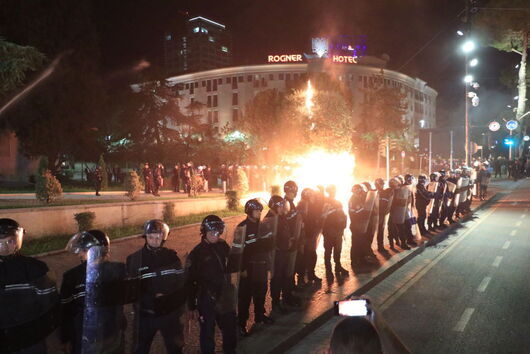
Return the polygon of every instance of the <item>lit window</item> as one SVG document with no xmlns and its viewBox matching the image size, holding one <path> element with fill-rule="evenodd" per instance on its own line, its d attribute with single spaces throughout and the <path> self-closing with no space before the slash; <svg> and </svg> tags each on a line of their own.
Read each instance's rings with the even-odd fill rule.
<svg viewBox="0 0 530 354">
<path fill-rule="evenodd" d="M 172 36 L 170 35 L 166 35 L 166 40 L 170 41 L 171 39 L 172 41 Z"/>
<path fill-rule="evenodd" d="M 208 36 L 210 37 L 208 38 L 210 42 L 215 42 L 214 38 L 212 36 Z"/>
<path fill-rule="evenodd" d="M 223 52 L 228 52 L 228 48 L 226 46 L 222 46 L 221 49 Z"/>
<path fill-rule="evenodd" d="M 196 33 L 197 33 L 201 30 L 200 29 L 199 27 L 195 27 L 194 29 L 193 27 L 193 32 Z"/>
<path fill-rule="evenodd" d="M 202 34 L 203 33 L 207 34 L 208 32 L 208 30 L 207 29 L 202 27 L 200 30 Z"/>
</svg>

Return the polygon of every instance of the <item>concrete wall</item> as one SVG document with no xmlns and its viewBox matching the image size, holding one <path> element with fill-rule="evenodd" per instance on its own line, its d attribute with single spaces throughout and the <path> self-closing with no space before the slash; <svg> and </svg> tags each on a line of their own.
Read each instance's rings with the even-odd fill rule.
<svg viewBox="0 0 530 354">
<path fill-rule="evenodd" d="M 165 201 L 157 201 L 126 203 L 116 203 L 53 207 L 13 209 L 0 210 L 0 218 L 11 218 L 17 220 L 26 230 L 27 236 L 32 238 L 59 234 L 74 234 L 77 230 L 77 225 L 73 214 L 90 211 L 96 213 L 95 227 L 110 227 L 142 224 L 146 220 L 154 218 L 162 218 L 164 203 L 171 202 L 175 204 L 175 216 L 182 216 L 224 209 L 226 205 L 225 197 L 218 198 L 180 199 Z"/>
</svg>

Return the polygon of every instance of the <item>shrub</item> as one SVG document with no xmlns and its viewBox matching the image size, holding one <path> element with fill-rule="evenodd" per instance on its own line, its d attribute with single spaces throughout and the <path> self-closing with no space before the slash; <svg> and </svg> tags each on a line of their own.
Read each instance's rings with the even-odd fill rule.
<svg viewBox="0 0 530 354">
<path fill-rule="evenodd" d="M 238 209 L 240 204 L 240 195 L 238 191 L 234 190 L 231 190 L 226 192 L 225 197 L 226 195 L 227 207 L 228 209 L 233 211 Z"/>
<path fill-rule="evenodd" d="M 136 171 L 130 171 L 126 176 L 125 182 L 124 186 L 126 191 L 125 195 L 131 200 L 135 200 L 141 192 L 141 191 L 143 187 L 139 177 Z"/>
<path fill-rule="evenodd" d="M 39 201 L 43 201 L 47 203 L 50 203 L 60 198 L 63 192 L 60 182 L 53 176 L 49 170 L 45 170 L 37 179 L 35 188 L 36 196 Z"/>
<path fill-rule="evenodd" d="M 281 195 L 280 192 L 280 186 L 276 185 L 272 185 L 271 188 L 271 196 L 274 195 Z"/>
<path fill-rule="evenodd" d="M 100 167 L 101 171 L 102 180 L 101 185 L 101 190 L 107 190 L 109 181 L 108 176 L 106 164 L 103 157 L 103 154 L 101 154 L 99 159 L 98 166 Z"/>
<path fill-rule="evenodd" d="M 96 216 L 94 212 L 81 212 L 83 213 L 78 213 L 74 214 L 74 218 L 77 222 L 79 231 L 87 231 L 93 229 L 94 223 L 95 218 Z"/>
<path fill-rule="evenodd" d="M 164 203 L 163 215 L 163 219 L 166 223 L 170 224 L 174 221 L 176 217 L 174 209 L 175 207 L 175 203 L 171 202 L 166 202 L 168 203 Z"/>
<path fill-rule="evenodd" d="M 240 196 L 244 195 L 249 192 L 249 187 L 248 178 L 246 173 L 243 168 L 238 168 L 236 175 L 236 177 L 234 183 L 234 190 L 238 191 Z"/>
</svg>

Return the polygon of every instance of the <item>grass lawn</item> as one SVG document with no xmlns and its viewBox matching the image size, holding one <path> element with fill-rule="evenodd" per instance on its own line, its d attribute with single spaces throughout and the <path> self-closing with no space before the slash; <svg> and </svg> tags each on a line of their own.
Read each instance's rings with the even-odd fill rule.
<svg viewBox="0 0 530 354">
<path fill-rule="evenodd" d="M 24 241 L 22 249 L 22 254 L 27 255 L 33 255 L 41 253 L 64 249 L 68 241 L 72 235 L 68 234 L 66 235 L 51 235 L 40 238 L 29 239 Z M 241 207 L 239 210 L 231 211 L 227 209 L 197 214 L 176 217 L 173 221 L 168 224 L 172 227 L 177 227 L 201 222 L 207 215 L 216 214 L 222 218 L 240 215 L 244 212 Z M 143 224 L 141 225 L 137 225 L 121 227 L 115 227 L 103 229 L 107 234 L 111 240 L 142 233 Z"/>
</svg>

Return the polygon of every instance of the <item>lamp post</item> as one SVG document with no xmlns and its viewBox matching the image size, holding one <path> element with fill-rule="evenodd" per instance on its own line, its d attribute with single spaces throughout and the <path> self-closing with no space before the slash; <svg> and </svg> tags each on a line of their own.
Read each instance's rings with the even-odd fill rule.
<svg viewBox="0 0 530 354">
<path fill-rule="evenodd" d="M 468 87 L 473 82 L 473 77 L 469 74 L 468 70 L 469 66 L 468 58 L 468 54 L 475 49 L 475 45 L 473 41 L 468 40 L 461 46 L 465 56 L 465 75 L 464 79 L 465 87 L 465 161 L 466 167 L 469 163 L 470 157 L 469 140 L 469 111 L 468 92 L 469 94 Z"/>
</svg>

